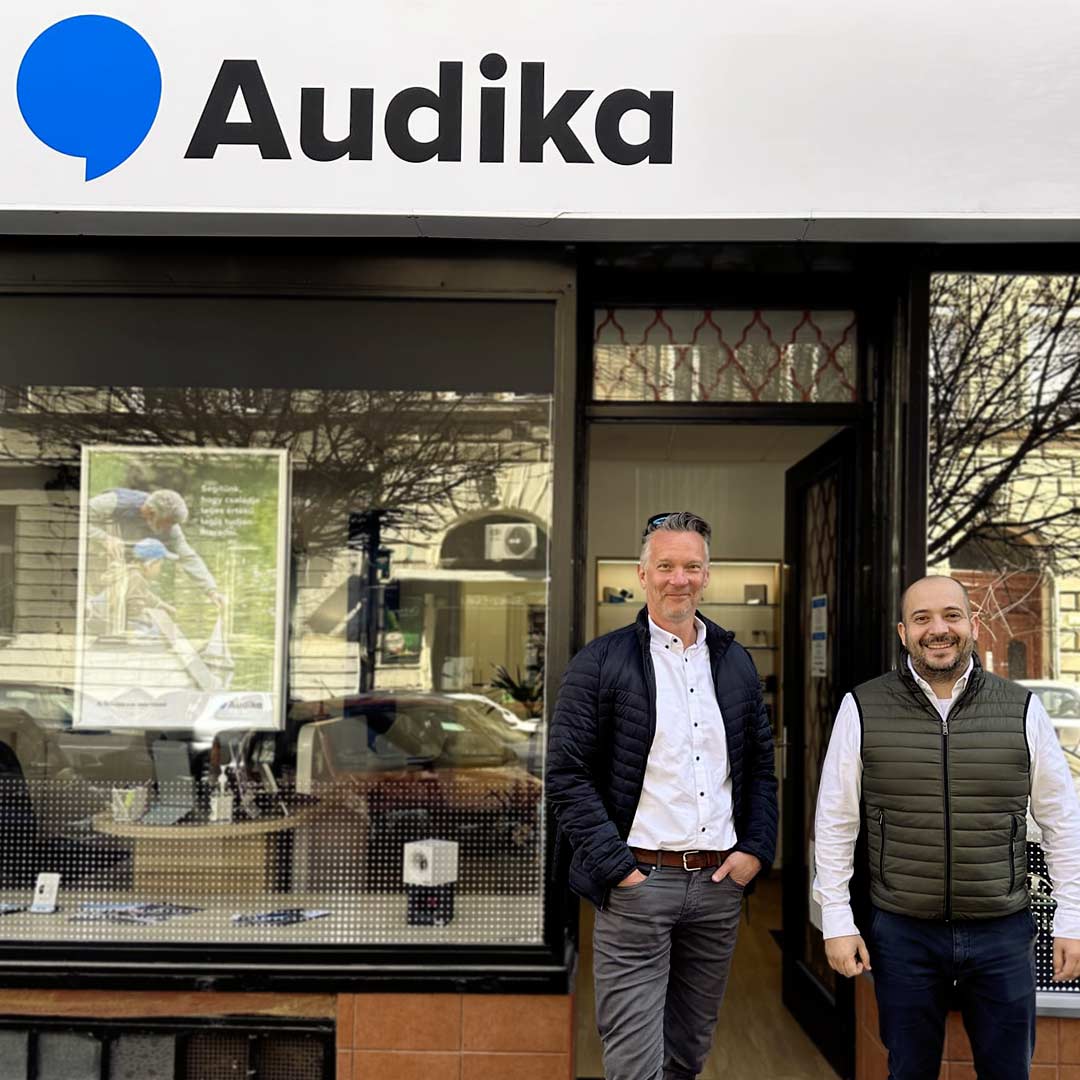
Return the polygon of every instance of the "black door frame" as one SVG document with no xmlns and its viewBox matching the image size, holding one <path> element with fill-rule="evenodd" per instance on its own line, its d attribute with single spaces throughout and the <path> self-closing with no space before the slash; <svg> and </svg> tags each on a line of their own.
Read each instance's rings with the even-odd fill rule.
<svg viewBox="0 0 1080 1080">
<path fill-rule="evenodd" d="M 584 645 L 588 432 L 591 423 L 700 423 L 830 425 L 855 429 L 856 531 L 861 539 L 860 556 L 851 565 L 853 646 L 849 666 L 853 685 L 890 667 L 896 608 L 903 586 L 925 572 L 929 308 L 929 271 L 940 254 L 914 245 L 625 244 L 585 247 L 579 251 L 578 366 L 579 425 L 574 568 L 579 597 L 572 636 L 574 649 Z M 632 306 L 839 307 L 855 310 L 859 333 L 860 401 L 852 404 L 756 404 L 592 402 L 593 311 L 602 306 Z M 840 1075 L 854 1076 L 854 995 L 848 1008 L 851 1070 Z"/>
<path fill-rule="evenodd" d="M 854 523 L 865 516 L 859 512 L 857 431 L 849 426 L 787 470 L 785 492 L 785 562 L 788 567 L 784 620 L 784 678 L 783 719 L 786 737 L 783 772 L 779 779 L 783 787 L 783 881 L 782 996 L 785 1004 L 842 1078 L 854 1075 L 855 1023 L 853 980 L 837 979 L 835 994 L 827 989 L 804 963 L 793 939 L 797 930 L 800 943 L 809 918 L 807 870 L 805 793 L 804 682 L 805 644 L 801 612 L 805 568 L 802 561 L 804 512 L 803 495 L 812 484 L 837 472 L 837 545 L 835 633 L 829 642 L 829 662 L 833 675 L 833 700 L 828 703 L 831 716 L 855 679 L 853 643 L 858 637 L 856 589 L 857 568 L 862 560 L 860 537 L 863 532 Z"/>
</svg>

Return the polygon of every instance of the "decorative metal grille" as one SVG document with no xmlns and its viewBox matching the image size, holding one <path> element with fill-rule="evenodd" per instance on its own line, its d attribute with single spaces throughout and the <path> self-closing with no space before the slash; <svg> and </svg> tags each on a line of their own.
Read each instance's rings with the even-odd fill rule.
<svg viewBox="0 0 1080 1080">
<path fill-rule="evenodd" d="M 594 399 L 600 401 L 689 401 L 802 403 L 857 401 L 857 350 L 855 316 L 849 311 L 748 310 L 607 308 L 596 311 L 594 342 Z"/>
</svg>

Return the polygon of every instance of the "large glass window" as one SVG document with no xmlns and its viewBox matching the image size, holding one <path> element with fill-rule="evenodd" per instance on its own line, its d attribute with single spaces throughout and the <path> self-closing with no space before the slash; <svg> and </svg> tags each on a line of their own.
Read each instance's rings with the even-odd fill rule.
<svg viewBox="0 0 1080 1080">
<path fill-rule="evenodd" d="M 978 654 L 986 669 L 1027 684 L 1046 706 L 1080 790 L 1080 531 L 1080 278 L 1071 276 L 944 274 L 931 280 L 928 538 L 928 563 L 931 571 L 951 575 L 966 584 L 981 620 Z M 1044 921 L 1037 955 L 1040 989 L 1061 989 L 1050 981 L 1050 926 L 1053 903 L 1040 848 L 1028 845 L 1034 908 Z M 1039 839 L 1037 825 L 1029 819 L 1029 838 Z"/>
<path fill-rule="evenodd" d="M 543 685 L 551 496 L 551 373 L 458 361 L 453 340 L 443 341 L 444 361 L 405 359 L 396 375 L 379 364 L 380 339 L 366 340 L 354 367 L 329 370 L 321 360 L 291 364 L 296 388 L 259 384 L 252 358 L 230 370 L 228 350 L 203 349 L 187 368 L 158 363 L 183 317 L 154 304 L 159 315 L 127 322 L 144 353 L 144 379 L 115 386 L 89 377 L 108 362 L 84 363 L 82 385 L 29 380 L 4 394 L 0 424 L 0 779 L 0 940 L 330 944 L 440 943 L 529 944 L 543 941 L 542 804 Z M 31 887 L 42 872 L 60 874 L 59 901 L 51 913 L 30 913 Z M 177 370 L 227 382 L 234 371 L 244 386 L 185 385 Z M 291 348 L 312 332 L 307 323 L 282 332 Z M 365 367 L 377 389 L 339 389 L 326 383 L 366 381 Z M 48 353 L 48 331 L 32 324 L 31 344 Z M 124 364 L 139 367 L 129 340 Z"/>
</svg>

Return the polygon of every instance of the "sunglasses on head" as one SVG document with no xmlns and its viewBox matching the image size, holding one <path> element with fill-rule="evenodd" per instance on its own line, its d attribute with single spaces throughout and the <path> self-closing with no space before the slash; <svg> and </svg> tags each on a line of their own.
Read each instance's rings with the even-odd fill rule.
<svg viewBox="0 0 1080 1080">
<path fill-rule="evenodd" d="M 665 513 L 655 514 L 649 518 L 643 531 L 643 538 L 662 526 L 675 512 L 663 512 Z"/>
<path fill-rule="evenodd" d="M 662 527 L 670 518 L 679 516 L 680 512 L 663 512 L 651 516 L 647 521 L 642 534 L 642 540 L 646 538 L 654 531 Z M 708 526 L 698 518 L 692 522 L 692 527 L 709 542 Z"/>
</svg>

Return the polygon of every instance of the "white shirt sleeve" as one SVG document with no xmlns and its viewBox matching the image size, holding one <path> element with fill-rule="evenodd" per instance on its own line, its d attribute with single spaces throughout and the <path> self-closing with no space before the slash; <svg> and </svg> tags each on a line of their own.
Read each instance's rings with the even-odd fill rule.
<svg viewBox="0 0 1080 1080">
<path fill-rule="evenodd" d="M 1032 693 L 1026 718 L 1026 732 L 1031 758 L 1031 813 L 1043 833 L 1042 844 L 1057 906 L 1054 918 L 1054 937 L 1080 939 L 1080 803 L 1069 767 L 1050 719 L 1039 699 Z"/>
<path fill-rule="evenodd" d="M 821 905 L 823 934 L 825 939 L 859 933 L 851 910 L 849 885 L 853 872 L 855 847 L 861 821 L 861 727 L 857 705 L 852 695 L 846 694 L 838 710 L 820 780 L 815 819 L 815 875 L 813 885 L 813 898 Z"/>
</svg>

